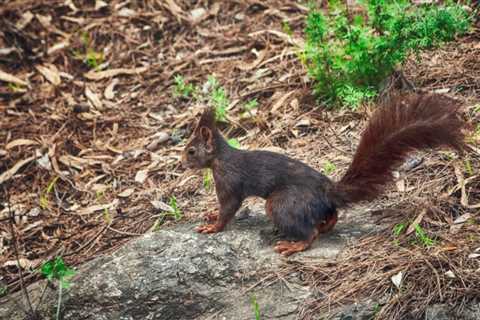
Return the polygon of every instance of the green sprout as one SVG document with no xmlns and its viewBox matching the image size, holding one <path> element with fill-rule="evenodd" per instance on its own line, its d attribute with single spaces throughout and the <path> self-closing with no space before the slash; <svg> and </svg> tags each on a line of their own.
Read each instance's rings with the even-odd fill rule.
<svg viewBox="0 0 480 320">
<path fill-rule="evenodd" d="M 69 279 L 75 275 L 75 271 L 71 268 L 66 265 L 61 257 L 56 257 L 55 260 L 49 261 L 45 263 L 41 266 L 41 273 L 48 281 L 52 282 L 56 282 L 59 284 L 58 289 L 58 298 L 56 316 L 56 320 L 60 320 L 60 311 L 62 299 L 62 289 L 69 288 L 70 284 Z"/>
</svg>

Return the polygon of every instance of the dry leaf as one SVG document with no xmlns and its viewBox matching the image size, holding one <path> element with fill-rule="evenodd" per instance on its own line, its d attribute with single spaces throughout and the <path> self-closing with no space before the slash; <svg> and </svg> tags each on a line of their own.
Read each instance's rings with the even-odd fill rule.
<svg viewBox="0 0 480 320">
<path fill-rule="evenodd" d="M 16 28 L 18 28 L 20 30 L 24 29 L 31 21 L 34 17 L 34 15 L 30 12 L 32 11 L 28 11 L 24 13 L 23 13 L 21 17 L 17 23 L 16 24 Z"/>
<path fill-rule="evenodd" d="M 17 260 L 11 260 L 7 261 L 2 265 L 5 267 L 13 266 L 18 268 L 19 267 L 23 269 L 31 269 L 35 264 L 35 262 L 24 258 L 19 258 L 17 262 Z"/>
<path fill-rule="evenodd" d="M 61 50 L 65 48 L 70 44 L 68 40 L 67 40 L 55 44 L 47 50 L 47 54 L 51 55 L 52 54 L 57 51 Z"/>
<path fill-rule="evenodd" d="M 104 92 L 104 94 L 105 98 L 111 100 L 113 99 L 115 94 L 114 89 L 114 88 L 118 83 L 118 79 L 113 79 L 109 85 L 106 88 Z"/>
<path fill-rule="evenodd" d="M 5 147 L 6 150 L 9 150 L 13 148 L 18 146 L 31 145 L 38 145 L 39 143 L 33 140 L 27 139 L 17 139 L 8 143 Z"/>
<path fill-rule="evenodd" d="M 119 202 L 118 199 L 115 199 L 115 200 L 108 204 L 100 205 L 94 205 L 77 211 L 77 214 L 80 215 L 86 215 L 91 214 L 98 211 L 102 211 L 106 209 L 112 209 L 116 208 Z"/>
<path fill-rule="evenodd" d="M 140 183 L 144 183 L 148 175 L 148 171 L 146 170 L 141 170 L 137 172 L 135 178 L 135 182 Z"/>
<path fill-rule="evenodd" d="M 96 0 L 95 3 L 95 8 L 93 9 L 98 10 L 104 7 L 108 7 L 108 4 L 105 2 L 101 0 Z"/>
<path fill-rule="evenodd" d="M 0 185 L 12 178 L 16 173 L 19 170 L 25 165 L 32 161 L 36 159 L 36 156 L 33 156 L 18 162 L 11 168 L 0 175 Z"/>
<path fill-rule="evenodd" d="M 0 71 L 0 80 L 5 82 L 14 83 L 22 86 L 26 86 L 28 85 L 27 82 L 24 81 L 15 76 L 12 75 L 1 70 Z"/>
<path fill-rule="evenodd" d="M 425 210 L 424 208 L 421 212 L 409 226 L 406 232 L 406 235 L 408 235 L 415 231 L 415 225 L 421 224 L 420 223 L 423 219 L 423 218 L 427 212 L 426 208 Z"/>
<path fill-rule="evenodd" d="M 271 109 L 272 114 L 273 113 L 276 113 L 280 107 L 282 107 L 286 101 L 295 91 L 293 90 L 285 94 L 276 101 L 273 105 Z"/>
<path fill-rule="evenodd" d="M 401 270 L 400 272 L 393 276 L 391 278 L 392 283 L 399 289 L 400 289 L 402 282 L 403 273 Z"/>
<path fill-rule="evenodd" d="M 34 67 L 51 83 L 56 86 L 58 86 L 61 82 L 60 76 L 56 67 L 56 66 L 49 64 L 50 65 L 38 66 Z"/>
<path fill-rule="evenodd" d="M 89 72 L 84 74 L 83 76 L 88 79 L 93 80 L 100 80 L 100 79 L 113 77 L 122 74 L 139 74 L 144 72 L 148 70 L 148 68 L 146 67 L 138 67 L 140 68 L 135 68 L 129 69 L 125 68 L 113 69 L 97 72 L 93 71 L 89 71 Z"/>
<path fill-rule="evenodd" d="M 103 105 L 101 101 L 97 95 L 87 87 L 85 89 L 85 94 L 87 98 L 97 110 L 101 110 L 103 109 Z"/>
<path fill-rule="evenodd" d="M 118 194 L 118 197 L 127 198 L 133 194 L 134 190 L 133 188 L 128 188 L 130 189 L 127 189 Z"/>
<path fill-rule="evenodd" d="M 471 218 L 473 216 L 469 213 L 466 213 L 456 218 L 453 223 L 456 224 L 460 224 L 465 222 Z"/>
<path fill-rule="evenodd" d="M 169 212 L 174 212 L 174 209 L 172 207 L 165 203 L 161 201 L 151 201 L 152 206 L 156 209 L 159 210 Z"/>
<path fill-rule="evenodd" d="M 449 271 L 445 272 L 445 275 L 449 278 L 453 279 L 457 277 L 456 276 L 451 270 L 447 270 Z"/>
</svg>

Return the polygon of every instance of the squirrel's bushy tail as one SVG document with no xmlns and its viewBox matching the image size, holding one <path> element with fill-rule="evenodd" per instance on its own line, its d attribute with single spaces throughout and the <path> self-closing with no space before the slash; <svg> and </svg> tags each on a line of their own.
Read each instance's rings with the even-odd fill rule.
<svg viewBox="0 0 480 320">
<path fill-rule="evenodd" d="M 386 184 L 392 181 L 392 170 L 404 161 L 408 153 L 415 150 L 446 146 L 461 152 L 465 146 L 463 129 L 465 122 L 459 118 L 457 112 L 459 105 L 455 101 L 444 96 L 433 94 L 427 94 L 421 95 L 416 94 L 407 96 L 393 96 L 388 105 L 382 106 L 377 109 L 370 120 L 361 138 L 352 162 L 343 177 L 335 185 L 333 189 L 335 202 L 338 207 L 343 207 L 356 202 L 373 199 L 381 194 Z"/>
</svg>

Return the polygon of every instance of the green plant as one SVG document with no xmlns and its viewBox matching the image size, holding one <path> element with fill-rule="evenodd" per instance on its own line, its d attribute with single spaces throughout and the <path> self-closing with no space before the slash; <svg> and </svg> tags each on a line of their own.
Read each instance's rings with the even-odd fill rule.
<svg viewBox="0 0 480 320">
<path fill-rule="evenodd" d="M 69 279 L 74 275 L 75 275 L 75 271 L 71 268 L 65 265 L 64 260 L 60 257 L 56 257 L 55 260 L 49 261 L 45 263 L 41 267 L 41 273 L 49 282 L 58 282 L 58 298 L 57 303 L 56 320 L 60 319 L 60 311 L 62 299 L 62 289 L 67 289 L 70 285 Z"/>
<path fill-rule="evenodd" d="M 45 210 L 46 209 L 48 208 L 49 204 L 49 194 L 52 192 L 55 185 L 59 177 L 57 176 L 51 180 L 44 192 L 40 197 L 39 203 L 41 208 Z"/>
<path fill-rule="evenodd" d="M 260 310 L 259 306 L 254 295 L 252 295 L 251 298 L 251 303 L 253 307 L 255 316 L 255 320 L 259 320 L 261 319 Z"/>
<path fill-rule="evenodd" d="M 173 93 L 174 97 L 180 97 L 187 98 L 194 93 L 195 89 L 196 89 L 194 85 L 190 83 L 186 83 L 184 78 L 180 75 L 176 75 L 174 78 L 175 85 L 174 86 Z"/>
<path fill-rule="evenodd" d="M 8 287 L 3 285 L 0 285 L 0 296 L 2 296 L 6 295 L 8 291 Z"/>
<path fill-rule="evenodd" d="M 175 196 L 171 196 L 169 199 L 169 205 L 172 209 L 173 211 L 168 214 L 172 216 L 173 216 L 175 220 L 179 220 L 182 218 L 183 214 L 181 210 L 178 206 L 176 197 Z"/>
<path fill-rule="evenodd" d="M 466 158 L 465 161 L 465 169 L 468 175 L 469 176 L 473 176 L 473 170 L 472 165 L 470 159 L 471 158 Z"/>
<path fill-rule="evenodd" d="M 333 173 L 336 169 L 336 165 L 333 163 L 327 160 L 326 160 L 323 166 L 323 172 L 327 175 L 329 175 Z"/>
<path fill-rule="evenodd" d="M 244 112 L 241 115 L 241 117 L 244 117 L 253 116 L 252 111 L 254 109 L 258 107 L 258 101 L 255 99 L 251 99 L 253 100 L 250 100 L 245 104 L 243 108 Z"/>
<path fill-rule="evenodd" d="M 82 50 L 73 50 L 74 58 L 82 61 L 91 69 L 98 69 L 101 63 L 103 63 L 104 57 L 102 52 L 97 51 L 92 47 L 90 38 L 88 33 L 84 32 L 81 36 L 81 41 L 83 46 Z"/>
<path fill-rule="evenodd" d="M 307 66 L 308 74 L 315 81 L 314 90 L 317 96 L 334 105 L 347 106 L 353 108 L 377 95 L 382 82 L 412 53 L 418 53 L 422 50 L 435 47 L 446 41 L 450 41 L 457 35 L 465 33 L 470 28 L 471 18 L 467 11 L 460 5 L 449 1 L 443 5 L 434 4 L 417 6 L 406 0 L 364 0 L 359 2 L 362 6 L 367 17 L 360 15 L 351 16 L 350 11 L 342 1 L 329 1 L 330 10 L 328 16 L 312 7 L 307 17 L 305 31 L 306 41 L 305 47 L 299 58 Z"/>
<path fill-rule="evenodd" d="M 293 37 L 293 31 L 288 21 L 283 21 L 282 24 L 282 28 L 283 32 L 287 34 L 287 35 L 291 37 L 292 35 Z"/>
<path fill-rule="evenodd" d="M 207 86 L 210 92 L 209 100 L 209 104 L 214 107 L 215 111 L 216 120 L 220 122 L 226 122 L 227 108 L 230 103 L 227 95 L 225 90 L 219 83 L 217 79 L 213 76 L 209 76 L 207 82 Z"/>
<path fill-rule="evenodd" d="M 393 229 L 393 235 L 396 237 L 400 236 L 407 227 L 408 226 L 404 223 L 399 223 L 395 225 Z"/>
<path fill-rule="evenodd" d="M 234 138 L 230 138 L 232 139 L 228 139 L 227 142 L 230 146 L 236 149 L 239 149 L 240 148 L 240 144 L 238 140 Z"/>
<path fill-rule="evenodd" d="M 429 237 L 428 236 L 421 226 L 419 224 L 415 224 L 414 228 L 416 237 L 425 247 L 429 247 L 434 245 L 435 243 L 435 241 Z"/>
</svg>

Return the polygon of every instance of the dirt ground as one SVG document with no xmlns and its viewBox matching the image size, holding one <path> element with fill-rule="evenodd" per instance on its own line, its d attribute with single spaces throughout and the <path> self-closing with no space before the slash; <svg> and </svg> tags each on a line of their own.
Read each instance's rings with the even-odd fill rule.
<svg viewBox="0 0 480 320">
<path fill-rule="evenodd" d="M 243 148 L 273 148 L 304 161 L 335 179 L 346 169 L 366 119 L 375 106 L 366 106 L 358 110 L 327 111 L 311 94 L 311 84 L 297 56 L 302 39 L 306 7 L 295 1 L 262 1 L 244 0 L 220 2 L 198 1 L 59 1 L 11 1 L 0 6 L 0 70 L 13 78 L 0 86 L 0 182 L 4 187 L 0 220 L 0 282 L 10 293 L 19 289 L 18 267 L 25 271 L 27 283 L 40 279 L 35 270 L 45 261 L 59 255 L 74 266 L 117 248 L 127 241 L 148 231 L 187 219 L 201 219 L 201 215 L 216 208 L 215 193 L 204 187 L 203 172 L 185 171 L 180 164 L 180 153 L 196 118 L 203 109 L 192 99 L 174 95 L 175 76 L 181 75 L 185 82 L 201 86 L 212 76 L 216 77 L 228 96 L 228 122 L 221 127 L 228 138 L 237 138 Z M 476 130 L 469 138 L 471 149 L 462 161 L 443 151 L 416 155 L 422 162 L 413 169 L 400 173 L 400 178 L 378 202 L 381 209 L 401 208 L 415 217 L 420 208 L 441 208 L 450 222 L 467 214 L 475 218 L 471 233 L 478 241 L 478 212 L 480 200 L 479 168 L 480 68 L 480 32 L 477 27 L 470 34 L 442 48 L 410 59 L 405 67 L 405 75 L 421 90 L 444 93 L 464 101 L 464 115 Z M 14 214 L 20 261 L 17 265 L 8 224 L 9 208 Z M 177 222 L 162 209 L 173 197 L 184 215 Z M 244 106 L 254 99 L 259 103 L 252 116 L 244 118 Z"/>
</svg>

